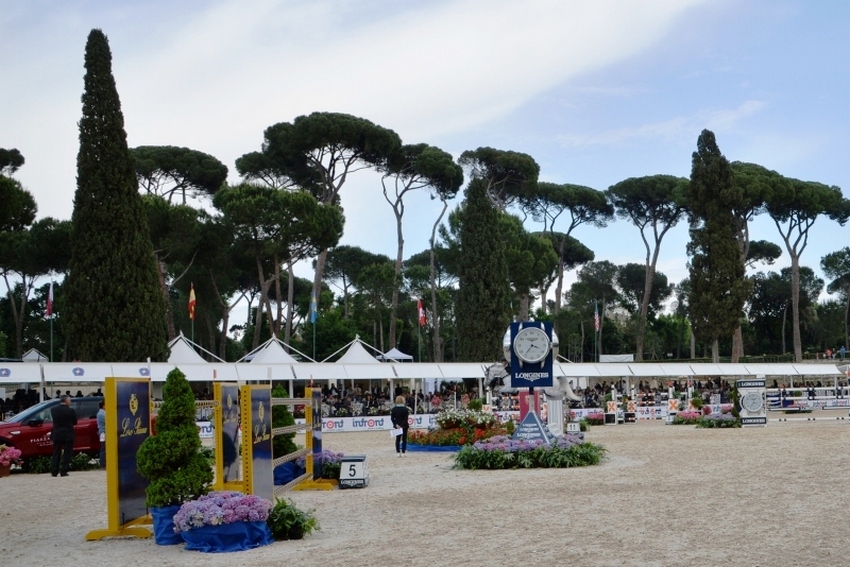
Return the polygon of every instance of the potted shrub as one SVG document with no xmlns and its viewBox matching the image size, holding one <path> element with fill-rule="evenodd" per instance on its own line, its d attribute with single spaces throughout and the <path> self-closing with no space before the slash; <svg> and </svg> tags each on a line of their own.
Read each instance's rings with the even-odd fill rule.
<svg viewBox="0 0 850 567">
<path fill-rule="evenodd" d="M 267 523 L 275 540 L 300 539 L 314 531 L 321 530 L 318 522 L 314 515 L 314 510 L 303 511 L 297 508 L 292 500 L 278 499 L 268 516 Z"/>
<path fill-rule="evenodd" d="M 267 523 L 272 504 L 267 500 L 255 495 L 247 495 L 233 491 L 215 491 L 183 504 L 174 516 L 175 530 L 181 534 L 186 543 L 185 549 L 206 552 L 225 552 L 246 550 L 270 544 L 273 540 L 271 532 Z"/>
<path fill-rule="evenodd" d="M 156 434 L 146 439 L 141 445 L 137 454 L 137 466 L 140 473 L 150 481 L 146 491 L 146 505 L 151 509 L 156 543 L 162 545 L 182 543 L 184 539 L 174 530 L 173 517 L 183 503 L 194 500 L 207 493 L 213 480 L 213 473 L 208 461 L 200 451 L 201 443 L 196 424 L 195 398 L 184 374 L 177 368 L 168 374 L 163 390 L 163 402 L 156 420 Z"/>
</svg>

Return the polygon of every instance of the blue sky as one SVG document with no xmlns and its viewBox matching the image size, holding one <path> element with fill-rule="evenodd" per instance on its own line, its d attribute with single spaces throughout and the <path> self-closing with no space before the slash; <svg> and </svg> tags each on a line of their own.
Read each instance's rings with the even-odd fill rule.
<svg viewBox="0 0 850 567">
<path fill-rule="evenodd" d="M 328 1 L 209 1 L 116 3 L 103 1 L 20 2 L 2 1 L 0 15 L 0 147 L 20 149 L 27 164 L 15 175 L 36 198 L 40 216 L 71 218 L 85 39 L 91 28 L 99 27 L 108 35 L 130 145 L 178 145 L 208 152 L 226 163 L 235 182 L 235 158 L 260 148 L 265 127 L 315 111 L 347 112 L 395 130 L 405 143 L 428 142 L 456 155 L 482 145 L 525 152 L 539 161 L 542 180 L 585 185 L 602 190 L 626 178 L 663 173 L 688 177 L 699 131 L 710 128 L 727 159 L 755 162 L 789 176 L 846 188 L 850 174 L 847 143 L 850 127 L 847 23 L 850 19 L 850 3 L 838 1 L 699 0 L 466 2 Z M 353 176 L 341 193 L 347 221 L 343 242 L 393 256 L 395 248 L 394 217 L 381 196 L 379 176 L 362 171 Z M 574 234 L 602 258 L 616 263 L 643 262 L 645 253 L 636 228 L 620 219 L 604 230 L 581 226 Z M 439 208 L 423 192 L 410 201 L 405 223 L 406 256 L 424 249 Z M 821 256 L 847 245 L 847 229 L 824 218 L 817 222 L 801 262 L 817 270 Z M 676 283 L 686 276 L 686 225 L 682 222 L 664 241 L 658 268 Z M 765 217 L 755 222 L 751 237 L 782 243 L 772 222 Z M 788 265 L 787 253 L 776 266 Z"/>
</svg>

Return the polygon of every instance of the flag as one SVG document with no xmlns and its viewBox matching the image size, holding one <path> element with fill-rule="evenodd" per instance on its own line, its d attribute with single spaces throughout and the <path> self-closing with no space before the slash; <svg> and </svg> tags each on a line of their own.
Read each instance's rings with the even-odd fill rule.
<svg viewBox="0 0 850 567">
<path fill-rule="evenodd" d="M 188 305 L 188 311 L 190 320 L 194 321 L 195 317 L 195 313 L 196 299 L 193 284 L 191 284 L 190 289 Z"/>
<path fill-rule="evenodd" d="M 53 283 L 51 280 L 47 299 L 46 314 L 49 318 L 53 313 Z"/>
<path fill-rule="evenodd" d="M 311 296 L 310 313 L 310 323 L 315 324 L 317 317 L 317 298 L 314 290 Z"/>
<path fill-rule="evenodd" d="M 426 316 L 425 311 L 422 300 L 420 298 L 417 302 L 418 315 L 420 327 L 424 327 L 426 323 Z"/>
<path fill-rule="evenodd" d="M 600 330 L 600 319 L 598 309 L 596 303 L 594 306 L 594 320 L 595 332 L 599 332 Z"/>
</svg>

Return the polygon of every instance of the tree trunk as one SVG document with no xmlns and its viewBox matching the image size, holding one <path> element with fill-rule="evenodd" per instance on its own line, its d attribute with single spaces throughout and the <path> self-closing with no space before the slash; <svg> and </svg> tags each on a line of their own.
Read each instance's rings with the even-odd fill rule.
<svg viewBox="0 0 850 567">
<path fill-rule="evenodd" d="M 155 252 L 154 256 L 157 268 L 157 273 L 161 290 L 166 304 L 166 323 L 168 338 L 169 342 L 177 336 L 175 327 L 173 306 L 165 279 L 165 273 L 167 269 L 166 264 L 159 259 Z"/>
<path fill-rule="evenodd" d="M 557 315 L 560 311 L 563 287 L 564 273 L 564 266 L 562 250 L 558 260 L 557 273 L 558 273 L 555 293 L 553 315 Z M 561 248 L 563 249 L 563 244 Z"/>
<path fill-rule="evenodd" d="M 321 289 L 321 285 L 323 278 L 323 274 L 326 263 L 328 253 L 327 249 L 321 251 L 317 257 L 314 278 L 312 293 L 318 298 L 320 295 Z"/>
<path fill-rule="evenodd" d="M 448 207 L 448 203 L 445 199 L 441 199 L 443 204 L 442 210 L 436 221 L 433 225 L 429 242 L 430 248 L 429 283 L 430 284 L 431 308 L 432 343 L 434 362 L 444 362 L 444 346 L 440 334 L 440 329 L 441 323 L 438 309 L 436 283 L 435 249 L 436 231 Z"/>
<path fill-rule="evenodd" d="M 259 345 L 260 333 L 260 329 L 262 322 L 262 318 L 264 302 L 259 298 L 257 307 L 255 320 L 254 325 L 254 334 L 252 346 L 252 350 L 257 348 Z"/>
<path fill-rule="evenodd" d="M 696 341 L 695 336 L 692 329 L 689 331 L 690 339 L 690 358 L 695 360 L 696 356 Z"/>
<path fill-rule="evenodd" d="M 719 363 L 719 339 L 715 338 L 712 342 L 711 349 L 712 363 L 716 364 Z"/>
<path fill-rule="evenodd" d="M 283 307 L 281 283 L 281 278 L 280 261 L 278 255 L 274 254 L 275 271 L 274 279 L 276 306 L 276 316 L 274 320 L 273 332 L 273 336 L 280 338 L 280 332 L 282 325 L 283 311 Z"/>
<path fill-rule="evenodd" d="M 400 198 L 395 204 L 391 203 L 396 218 L 397 240 L 397 253 L 395 261 L 394 283 L 392 292 L 388 338 L 389 345 L 392 348 L 396 346 L 396 337 L 397 319 L 399 296 L 399 289 L 401 286 L 401 277 L 403 257 L 404 240 L 402 226 L 402 219 L 404 208 Z"/>
<path fill-rule="evenodd" d="M 783 308 L 782 327 L 781 335 L 782 349 L 782 353 L 784 356 L 787 352 L 786 332 L 787 318 L 787 305 Z"/>
<path fill-rule="evenodd" d="M 733 335 L 732 340 L 732 344 L 731 363 L 737 363 L 743 355 L 743 343 L 742 328 L 739 323 Z"/>
<path fill-rule="evenodd" d="M 799 263 L 799 255 L 792 255 L 792 327 L 795 362 L 802 362 L 802 346 L 800 324 L 799 301 L 800 270 Z"/>
<path fill-rule="evenodd" d="M 292 324 L 294 316 L 294 289 L 295 279 L 293 265 L 292 261 L 289 261 L 287 269 L 288 280 L 287 293 L 287 302 L 288 306 L 287 311 L 287 318 L 285 328 L 284 342 L 287 346 L 287 350 L 291 338 L 292 328 Z"/>
</svg>

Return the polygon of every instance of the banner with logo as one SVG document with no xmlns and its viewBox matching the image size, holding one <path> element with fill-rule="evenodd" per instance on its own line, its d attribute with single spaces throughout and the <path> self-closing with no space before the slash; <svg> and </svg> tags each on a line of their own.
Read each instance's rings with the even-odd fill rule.
<svg viewBox="0 0 850 567">
<path fill-rule="evenodd" d="M 250 385 L 241 387 L 241 412 L 243 435 L 248 435 L 247 451 L 243 451 L 243 466 L 247 492 L 274 502 L 274 490 L 272 456 L 271 391 L 269 385 Z"/>
<path fill-rule="evenodd" d="M 214 398 L 218 403 L 215 408 L 214 419 L 215 426 L 210 428 L 209 437 L 217 437 L 215 445 L 216 457 L 216 487 L 221 490 L 229 483 L 236 483 L 241 490 L 241 481 L 239 451 L 239 432 L 240 420 L 239 389 L 237 383 L 229 383 L 215 382 L 214 387 Z M 200 428 L 200 433 L 202 438 L 206 437 L 204 428 Z"/>
<path fill-rule="evenodd" d="M 138 472 L 136 455 L 141 445 L 150 435 L 151 405 L 150 382 L 148 378 L 109 378 L 104 383 L 104 396 L 106 419 L 107 509 L 108 525 L 106 529 L 90 531 L 86 536 L 86 540 L 96 540 L 104 537 L 123 536 L 150 537 L 151 533 L 146 527 L 134 527 L 143 524 L 148 512 L 145 502 L 145 492 L 149 481 Z"/>
</svg>

